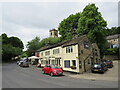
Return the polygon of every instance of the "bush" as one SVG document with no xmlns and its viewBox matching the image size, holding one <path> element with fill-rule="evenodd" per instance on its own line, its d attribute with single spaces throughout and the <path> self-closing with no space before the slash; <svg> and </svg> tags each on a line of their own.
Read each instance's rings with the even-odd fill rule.
<svg viewBox="0 0 120 90">
<path fill-rule="evenodd" d="M 107 55 L 111 55 L 118 54 L 118 50 L 120 49 L 116 48 L 108 48 L 105 53 Z"/>
<path fill-rule="evenodd" d="M 76 66 L 71 66 L 71 69 L 76 69 Z"/>
</svg>

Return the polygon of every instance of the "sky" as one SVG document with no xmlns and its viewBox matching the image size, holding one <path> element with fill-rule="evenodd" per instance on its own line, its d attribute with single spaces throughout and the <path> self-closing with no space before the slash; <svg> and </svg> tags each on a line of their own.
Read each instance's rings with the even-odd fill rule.
<svg viewBox="0 0 120 90">
<path fill-rule="evenodd" d="M 0 5 L 0 30 L 3 30 L 0 32 L 0 36 L 3 33 L 5 33 L 9 36 L 7 37 L 15 36 L 19 38 L 23 41 L 25 48 L 24 50 L 26 50 L 26 46 L 27 42 L 33 39 L 34 37 L 39 36 L 41 39 L 49 37 L 49 30 L 53 29 L 54 27 L 56 30 L 62 20 L 66 18 L 71 14 L 74 14 L 82 11 L 86 5 L 87 5 L 92 2 L 1 2 Z M 102 16 L 107 22 L 107 27 L 111 28 L 112 27 L 118 26 L 118 2 L 94 2 L 97 7 L 99 8 L 98 11 L 101 12 Z"/>
</svg>

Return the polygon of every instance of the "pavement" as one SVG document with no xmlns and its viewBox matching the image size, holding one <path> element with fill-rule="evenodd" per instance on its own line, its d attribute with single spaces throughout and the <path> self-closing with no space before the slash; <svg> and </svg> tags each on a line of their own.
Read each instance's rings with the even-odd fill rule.
<svg viewBox="0 0 120 90">
<path fill-rule="evenodd" d="M 64 73 L 64 76 L 59 76 L 51 77 L 51 76 L 46 74 L 42 74 L 41 68 L 36 68 L 36 67 L 31 65 L 31 66 L 27 68 L 19 67 L 16 63 L 13 63 L 9 64 L 4 64 L 2 67 L 2 88 L 118 88 L 118 82 L 116 81 L 100 80 L 94 80 L 79 78 L 77 75 L 73 74 L 69 74 L 70 75 L 72 76 L 68 76 L 68 75 L 68 73 Z M 79 77 L 81 75 L 80 73 Z M 74 75 L 75 77 L 75 78 L 73 77 Z"/>
<path fill-rule="evenodd" d="M 96 80 L 101 80 L 114 81 L 118 81 L 118 61 L 113 61 L 114 68 L 113 66 L 113 68 L 109 68 L 108 71 L 107 70 L 104 74 L 96 73 L 86 72 L 83 74 L 75 74 L 67 72 L 65 72 L 66 75 L 70 77 L 83 79 Z"/>
</svg>

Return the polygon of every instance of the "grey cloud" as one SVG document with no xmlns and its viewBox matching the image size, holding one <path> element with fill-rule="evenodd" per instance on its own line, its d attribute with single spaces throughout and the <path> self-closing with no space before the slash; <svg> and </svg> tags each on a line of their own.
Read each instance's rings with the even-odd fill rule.
<svg viewBox="0 0 120 90">
<path fill-rule="evenodd" d="M 57 28 L 60 22 L 61 21 L 65 18 L 69 16 L 70 14 L 74 14 L 78 12 L 82 12 L 83 8 L 89 3 L 85 2 L 81 3 L 75 2 L 52 2 L 32 3 L 28 2 L 20 3 L 14 3 L 10 2 L 12 3 L 2 3 L 2 8 L 0 4 L 0 12 L 2 12 L 2 15 L 1 13 L 0 17 L 2 17 L 2 21 L 0 27 L 1 28 L 2 26 L 3 32 L 4 32 L 8 34 L 10 36 L 17 36 L 21 38 L 21 39 L 24 43 L 25 44 L 36 36 L 40 36 L 41 38 L 45 38 L 49 36 L 49 29 L 56 28 Z M 116 3 L 97 2 L 96 5 L 97 7 L 98 5 L 99 10 L 107 22 L 108 22 L 108 27 L 117 26 L 117 16 L 118 10 L 117 12 L 118 7 L 116 5 L 118 4 Z"/>
</svg>

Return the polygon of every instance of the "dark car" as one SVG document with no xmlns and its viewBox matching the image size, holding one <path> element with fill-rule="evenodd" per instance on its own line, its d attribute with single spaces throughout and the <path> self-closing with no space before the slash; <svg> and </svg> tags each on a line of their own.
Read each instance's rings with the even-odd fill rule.
<svg viewBox="0 0 120 90">
<path fill-rule="evenodd" d="M 103 60 L 103 64 L 104 62 L 106 64 L 108 68 L 112 68 L 113 67 L 113 63 L 112 60 Z"/>
<path fill-rule="evenodd" d="M 46 74 L 44 73 L 49 74 L 52 76 L 57 75 L 63 75 L 63 72 L 61 68 L 57 66 L 49 64 L 45 65 L 46 66 L 42 69 L 42 73 Z"/>
<path fill-rule="evenodd" d="M 107 66 L 103 63 L 96 63 L 94 64 L 93 65 L 91 71 L 94 72 L 104 73 L 104 72 L 108 70 Z"/>
</svg>

